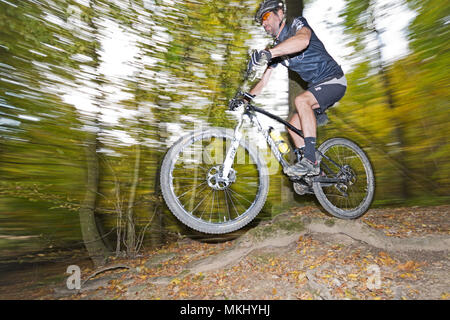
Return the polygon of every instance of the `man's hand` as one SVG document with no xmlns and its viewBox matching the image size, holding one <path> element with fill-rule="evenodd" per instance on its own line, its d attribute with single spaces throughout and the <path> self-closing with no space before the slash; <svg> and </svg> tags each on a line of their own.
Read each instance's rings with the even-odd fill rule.
<svg viewBox="0 0 450 320">
<path fill-rule="evenodd" d="M 257 68 L 265 68 L 270 61 L 272 57 L 270 51 L 266 50 L 259 50 L 261 51 L 254 50 L 251 55 L 250 65 L 252 69 Z"/>
<path fill-rule="evenodd" d="M 236 99 L 231 99 L 229 103 L 229 110 L 233 111 L 246 104 L 246 101 L 242 98 L 234 98 Z"/>
<path fill-rule="evenodd" d="M 248 64 L 248 66 L 247 70 L 250 80 L 252 81 L 256 78 L 261 78 L 261 77 L 266 69 L 272 57 L 272 54 L 267 50 L 259 50 L 261 51 L 254 50 L 251 55 L 251 58 Z"/>
<path fill-rule="evenodd" d="M 229 108 L 232 112 L 233 111 L 240 107 L 245 105 L 252 100 L 255 96 L 249 93 L 246 92 L 242 94 L 242 97 L 238 98 L 231 99 L 229 103 Z"/>
</svg>

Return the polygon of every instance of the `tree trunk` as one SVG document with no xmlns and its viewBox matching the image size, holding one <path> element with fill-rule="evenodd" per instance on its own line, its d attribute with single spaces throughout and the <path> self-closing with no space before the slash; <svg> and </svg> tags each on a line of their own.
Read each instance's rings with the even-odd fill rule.
<svg viewBox="0 0 450 320">
<path fill-rule="evenodd" d="M 136 191 L 138 183 L 141 158 L 141 151 L 139 141 L 135 147 L 136 149 L 134 171 L 132 185 L 129 193 L 129 197 L 127 209 L 126 223 L 127 227 L 127 236 L 126 241 L 127 253 L 129 257 L 134 257 L 136 253 L 136 234 L 135 225 L 134 210 L 133 210 L 135 199 Z"/>
<path fill-rule="evenodd" d="M 95 212 L 99 182 L 99 164 L 96 151 L 97 149 L 97 140 L 95 135 L 90 135 L 87 142 L 86 152 L 87 158 L 87 178 L 86 193 L 81 208 L 79 212 L 82 237 L 87 250 L 91 258 L 96 266 L 103 265 L 109 253 L 109 252 L 104 244 L 101 236 L 98 231 L 95 219 Z"/>
<path fill-rule="evenodd" d="M 289 96 L 288 94 L 289 113 L 288 118 L 292 117 L 292 115 L 296 112 L 296 108 L 294 102 L 296 96 L 305 91 L 306 84 L 295 71 L 288 70 L 288 82 L 289 80 L 288 89 Z M 295 203 L 294 192 L 292 188 L 292 183 L 283 175 L 280 182 L 281 186 L 281 200 L 283 203 L 283 207 L 289 203 Z M 304 5 L 302 0 L 287 0 L 286 3 L 287 11 L 287 15 L 286 13 L 288 19 L 303 15 L 302 14 Z"/>
<path fill-rule="evenodd" d="M 99 142 L 98 139 L 98 133 L 100 130 L 100 126 L 98 122 L 98 112 L 95 117 L 93 127 L 98 128 L 94 133 L 89 133 L 86 139 L 87 167 L 87 179 L 86 192 L 80 212 L 80 222 L 83 240 L 91 258 L 96 266 L 104 264 L 110 252 L 105 245 L 99 232 L 95 219 L 95 214 L 97 202 L 97 196 L 99 192 L 99 177 L 100 169 L 97 151 Z M 92 50 L 91 52 L 94 63 L 94 69 L 98 71 L 99 63 L 99 57 L 95 48 L 95 45 L 98 40 L 97 36 L 98 32 L 97 28 L 90 13 L 95 11 L 95 1 L 91 0 L 89 3 L 88 19 L 87 23 L 92 30 Z M 100 86 L 101 80 L 97 75 L 94 83 Z M 95 100 L 100 99 L 96 97 Z"/>
<path fill-rule="evenodd" d="M 156 166 L 154 184 L 153 188 L 155 199 L 153 209 L 153 220 L 151 226 L 150 232 L 150 236 L 151 246 L 155 248 L 161 246 L 165 241 L 165 224 L 163 210 L 164 205 L 160 187 L 160 170 L 162 159 L 164 154 L 158 150 L 153 154 L 154 158 L 154 162 Z M 161 136 L 159 139 L 163 139 Z"/>
</svg>

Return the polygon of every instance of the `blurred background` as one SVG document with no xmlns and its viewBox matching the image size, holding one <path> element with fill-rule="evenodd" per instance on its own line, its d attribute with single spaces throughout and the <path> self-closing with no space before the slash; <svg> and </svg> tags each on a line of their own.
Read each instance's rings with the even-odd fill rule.
<svg viewBox="0 0 450 320">
<path fill-rule="evenodd" d="M 250 49 L 264 49 L 271 41 L 253 19 L 260 0 L 56 0 L 0 0 L 0 270 L 4 280 L 10 270 L 45 261 L 69 264 L 77 254 L 81 257 L 91 256 L 97 265 L 108 255 L 132 257 L 144 249 L 163 245 L 180 234 L 199 236 L 181 225 L 168 211 L 159 192 L 158 175 L 159 165 L 168 147 L 182 135 L 199 126 L 234 127 L 235 119 L 224 111 L 240 84 Z M 310 0 L 306 1 L 287 1 L 288 12 L 294 16 L 303 14 L 331 54 L 343 66 L 349 85 L 346 95 L 339 104 L 329 110 L 330 124 L 319 129 L 319 142 L 331 137 L 342 136 L 355 140 L 369 155 L 376 173 L 376 196 L 372 207 L 449 204 L 450 171 L 449 126 L 450 2 L 434 0 L 342 0 L 336 1 Z M 298 197 L 279 170 L 271 170 L 271 187 L 268 201 L 259 219 L 268 219 L 289 207 L 316 204 L 313 197 Z M 255 101 L 282 118 L 289 114 L 289 83 L 286 69 L 279 66 L 267 89 Z"/>
</svg>

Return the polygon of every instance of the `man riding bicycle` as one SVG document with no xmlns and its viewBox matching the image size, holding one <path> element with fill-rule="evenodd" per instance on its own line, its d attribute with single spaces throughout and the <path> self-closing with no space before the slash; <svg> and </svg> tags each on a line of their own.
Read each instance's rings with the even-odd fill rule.
<svg viewBox="0 0 450 320">
<path fill-rule="evenodd" d="M 303 131 L 305 139 L 287 129 L 296 147 L 297 163 L 284 169 L 284 173 L 289 176 L 308 175 L 317 175 L 320 171 L 315 152 L 317 121 L 316 116 L 324 116 L 324 112 L 344 96 L 347 85 L 346 79 L 341 68 L 329 54 L 304 17 L 297 17 L 289 21 L 286 20 L 284 2 L 279 0 L 264 0 L 256 14 L 255 20 L 262 25 L 267 33 L 275 38 L 274 46 L 270 49 L 255 51 L 252 55 L 249 68 L 266 68 L 261 80 L 249 92 L 244 94 L 244 99 L 248 102 L 261 92 L 266 85 L 275 67 L 280 63 L 289 69 L 298 73 L 302 79 L 308 83 L 308 89 L 295 98 L 295 105 L 297 113 L 290 119 L 289 123 Z"/>
</svg>

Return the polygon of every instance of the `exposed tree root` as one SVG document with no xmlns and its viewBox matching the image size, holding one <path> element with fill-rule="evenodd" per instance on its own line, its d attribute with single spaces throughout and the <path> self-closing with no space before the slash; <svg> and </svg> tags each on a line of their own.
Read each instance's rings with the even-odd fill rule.
<svg viewBox="0 0 450 320">
<path fill-rule="evenodd" d="M 261 242 L 252 243 L 248 242 L 241 242 L 231 249 L 214 256 L 209 257 L 193 264 L 189 268 L 191 273 L 193 274 L 201 272 L 205 272 L 223 268 L 233 263 L 237 262 L 255 250 L 262 249 L 268 247 L 285 247 L 296 241 L 300 235 L 306 232 L 298 233 L 275 238 L 271 238 Z"/>
<path fill-rule="evenodd" d="M 315 219 L 311 221 L 306 221 L 310 219 L 304 219 L 306 228 L 311 232 L 321 233 L 342 234 L 346 235 L 352 238 L 352 239 L 364 242 L 374 247 L 386 250 L 397 251 L 425 250 L 426 251 L 444 251 L 450 249 L 450 237 L 443 235 L 431 235 L 422 237 L 400 238 L 387 236 L 382 232 L 372 228 L 362 222 L 355 220 L 350 221 L 334 219 L 325 221 L 322 219 Z"/>
<path fill-rule="evenodd" d="M 357 241 L 361 241 L 371 246 L 389 251 L 409 251 L 413 250 L 436 251 L 444 251 L 450 249 L 450 237 L 443 235 L 436 235 L 421 237 L 402 238 L 388 237 L 380 231 L 372 228 L 365 224 L 359 221 L 332 219 L 312 219 L 308 217 L 303 218 L 283 216 L 282 218 L 275 220 L 270 224 L 257 227 L 239 240 L 234 247 L 215 256 L 209 257 L 191 264 L 188 268 L 191 274 L 219 269 L 238 262 L 253 251 L 271 247 L 285 247 L 297 241 L 300 236 L 309 233 L 320 233 L 343 234 Z M 296 225 L 295 229 L 289 228 L 290 222 Z M 310 280 L 310 282 L 314 285 L 314 280 Z M 327 297 L 326 293 L 323 298 Z"/>
<path fill-rule="evenodd" d="M 99 269 L 90 275 L 82 282 L 81 287 L 83 287 L 86 282 L 92 278 L 102 273 L 110 270 L 121 269 L 130 269 L 132 268 L 128 266 L 123 264 L 117 264 L 115 265 L 107 266 Z"/>
</svg>

